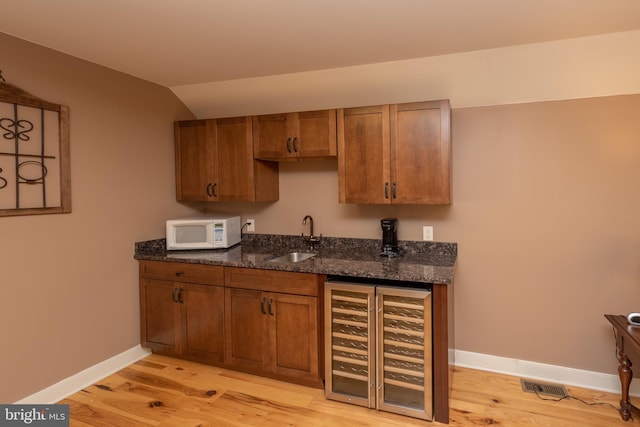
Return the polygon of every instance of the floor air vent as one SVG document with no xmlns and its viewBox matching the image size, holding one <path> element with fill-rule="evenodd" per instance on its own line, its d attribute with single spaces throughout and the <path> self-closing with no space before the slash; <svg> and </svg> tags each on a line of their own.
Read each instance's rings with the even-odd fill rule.
<svg viewBox="0 0 640 427">
<path fill-rule="evenodd" d="M 555 384 L 544 383 L 530 380 L 521 379 L 521 383 L 523 391 L 528 392 L 547 395 L 560 398 L 568 397 L 568 394 L 564 386 Z"/>
</svg>

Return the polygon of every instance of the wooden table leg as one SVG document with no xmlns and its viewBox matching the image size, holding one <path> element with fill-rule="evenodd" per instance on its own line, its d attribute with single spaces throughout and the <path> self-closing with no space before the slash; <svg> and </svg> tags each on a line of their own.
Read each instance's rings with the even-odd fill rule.
<svg viewBox="0 0 640 427">
<path fill-rule="evenodd" d="M 630 418 L 632 409 L 632 405 L 629 399 L 629 391 L 630 385 L 633 375 L 631 368 L 632 364 L 628 357 L 621 350 L 618 354 L 619 365 L 618 369 L 621 385 L 621 394 L 620 407 L 619 411 L 623 420 L 627 422 Z"/>
</svg>

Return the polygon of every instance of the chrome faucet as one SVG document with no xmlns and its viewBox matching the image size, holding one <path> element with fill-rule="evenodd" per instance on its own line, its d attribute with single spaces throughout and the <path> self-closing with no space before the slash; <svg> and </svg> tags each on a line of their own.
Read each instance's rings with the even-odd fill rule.
<svg viewBox="0 0 640 427">
<path fill-rule="evenodd" d="M 312 250 L 313 250 L 316 243 L 320 243 L 321 239 L 321 235 L 318 237 L 314 236 L 313 222 L 313 218 L 309 215 L 307 215 L 303 218 L 302 225 L 306 225 L 307 224 L 307 220 L 309 220 L 310 228 L 310 236 L 306 238 L 305 237 L 303 232 L 302 236 L 305 241 L 309 243 L 311 251 Z"/>
</svg>

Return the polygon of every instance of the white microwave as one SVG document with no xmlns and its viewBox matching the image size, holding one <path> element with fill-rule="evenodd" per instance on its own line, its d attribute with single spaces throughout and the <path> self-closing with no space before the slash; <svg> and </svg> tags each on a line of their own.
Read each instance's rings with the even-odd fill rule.
<svg viewBox="0 0 640 427">
<path fill-rule="evenodd" d="M 216 249 L 221 248 L 228 248 L 239 243 L 241 239 L 241 220 L 239 216 L 228 216 L 224 217 L 201 217 L 166 220 L 166 250 Z"/>
</svg>

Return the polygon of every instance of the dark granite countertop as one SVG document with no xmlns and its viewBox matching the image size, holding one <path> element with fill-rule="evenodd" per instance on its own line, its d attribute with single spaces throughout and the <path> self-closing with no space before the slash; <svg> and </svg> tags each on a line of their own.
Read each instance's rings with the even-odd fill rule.
<svg viewBox="0 0 640 427">
<path fill-rule="evenodd" d="M 160 239 L 136 243 L 134 258 L 140 260 L 153 260 L 216 265 L 321 274 L 358 278 L 364 278 L 427 283 L 452 284 L 457 254 L 457 243 L 410 241 L 398 241 L 400 255 L 392 258 L 380 256 L 380 240 L 324 237 L 315 250 L 309 250 L 300 236 L 271 235 L 263 234 L 245 234 L 240 244 L 228 249 L 176 251 L 166 251 L 165 239 Z M 307 260 L 295 263 L 268 262 L 269 260 L 293 251 L 312 252 L 317 256 Z"/>
</svg>

